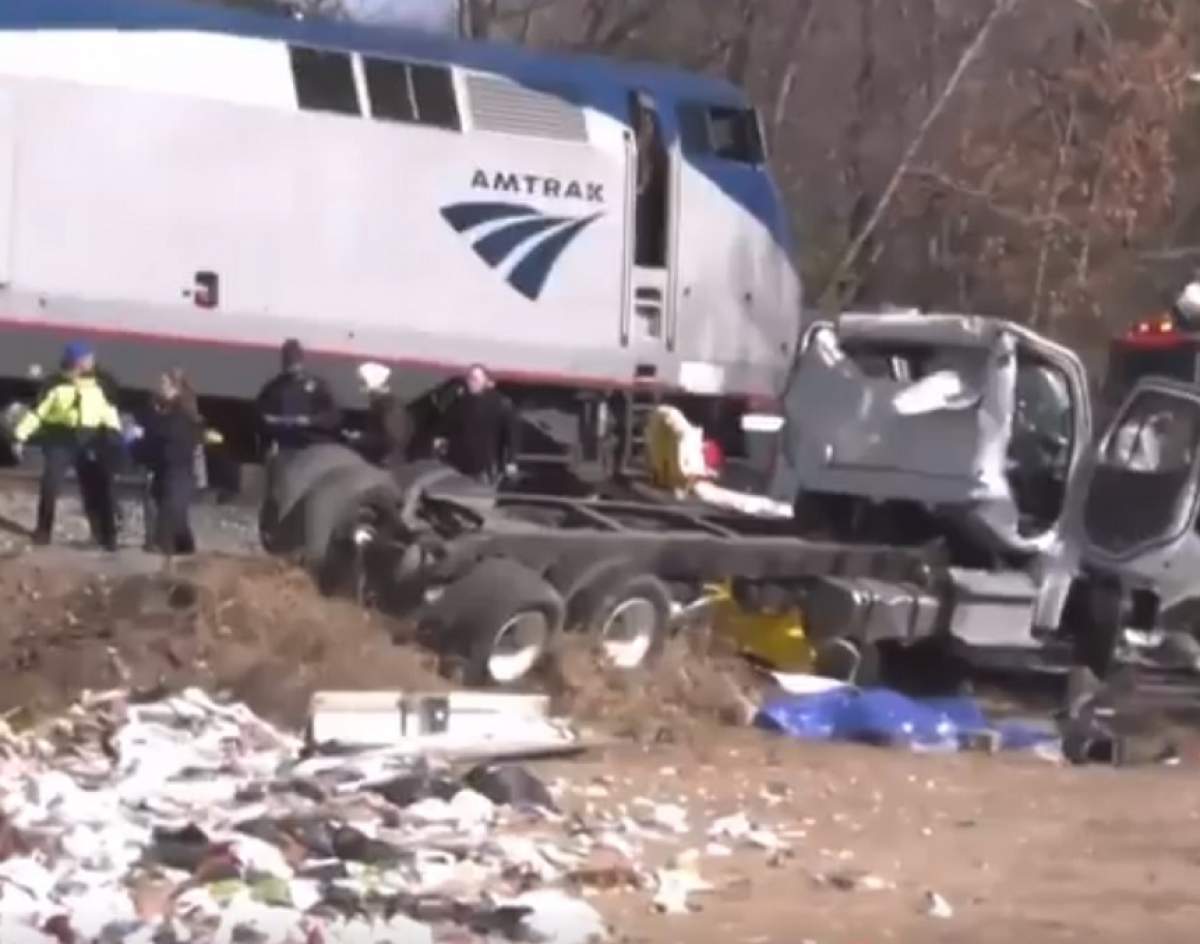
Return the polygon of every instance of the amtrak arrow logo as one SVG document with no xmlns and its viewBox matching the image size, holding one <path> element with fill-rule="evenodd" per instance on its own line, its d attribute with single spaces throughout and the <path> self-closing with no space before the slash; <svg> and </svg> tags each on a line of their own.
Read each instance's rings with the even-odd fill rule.
<svg viewBox="0 0 1200 944">
<path fill-rule="evenodd" d="M 472 243 L 473 250 L 490 267 L 497 270 L 509 263 L 506 280 L 510 286 L 532 302 L 539 298 L 551 272 L 562 254 L 581 232 L 602 215 L 600 211 L 585 217 L 550 216 L 530 206 L 503 202 L 467 202 L 443 207 L 440 214 L 456 232 L 470 237 L 482 233 Z"/>
</svg>

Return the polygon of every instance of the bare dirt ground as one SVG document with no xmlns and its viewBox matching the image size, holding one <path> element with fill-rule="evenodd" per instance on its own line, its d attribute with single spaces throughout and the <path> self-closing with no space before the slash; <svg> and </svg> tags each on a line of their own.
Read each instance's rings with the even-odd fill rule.
<svg viewBox="0 0 1200 944">
<path fill-rule="evenodd" d="M 890 750 L 790 742 L 742 727 L 752 676 L 727 657 L 680 646 L 649 676 L 619 682 L 598 672 L 579 653 L 568 653 L 562 670 L 545 681 L 564 709 L 623 736 L 623 746 L 535 768 L 547 779 L 566 779 L 566 809 L 619 808 L 641 797 L 686 808 L 690 833 L 681 842 L 700 851 L 699 873 L 716 888 L 693 899 L 700 910 L 679 916 L 654 915 L 646 890 L 594 893 L 592 899 L 624 940 L 764 944 L 870 944 L 874 942 L 1195 941 L 1200 923 L 1200 738 L 1185 736 L 1182 765 L 1127 770 L 1062 768 L 1032 756 L 920 756 Z M 83 688 L 133 687 L 149 690 L 196 684 L 240 698 L 271 719 L 296 724 L 313 689 L 335 687 L 437 688 L 442 684 L 426 654 L 391 641 L 403 628 L 347 603 L 320 599 L 304 575 L 262 558 L 210 555 L 165 578 L 158 561 L 132 550 L 113 557 L 65 547 L 24 553 L 17 538 L 11 555 L 0 561 L 0 708 L 10 720 L 63 707 Z M 728 858 L 707 854 L 707 831 L 713 819 L 740 811 L 789 839 L 788 855 L 737 849 Z M 954 913 L 947 919 L 925 914 L 926 893 L 942 895 Z M 680 849 L 662 847 L 662 862 Z"/>
</svg>

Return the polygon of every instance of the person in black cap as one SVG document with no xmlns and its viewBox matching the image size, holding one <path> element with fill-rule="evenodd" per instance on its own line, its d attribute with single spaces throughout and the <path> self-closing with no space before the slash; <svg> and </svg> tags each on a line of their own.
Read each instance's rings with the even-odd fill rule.
<svg viewBox="0 0 1200 944">
<path fill-rule="evenodd" d="M 271 453 L 288 453 L 316 443 L 335 439 L 340 420 L 340 414 L 330 389 L 323 379 L 309 372 L 305 364 L 304 352 L 298 340 L 288 339 L 281 348 L 281 372 L 265 385 L 258 395 L 256 405 L 263 435 Z"/>
</svg>

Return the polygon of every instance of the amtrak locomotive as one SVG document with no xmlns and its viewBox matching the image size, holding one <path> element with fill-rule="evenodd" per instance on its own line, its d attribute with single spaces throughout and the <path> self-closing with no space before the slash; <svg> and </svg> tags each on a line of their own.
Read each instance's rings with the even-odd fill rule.
<svg viewBox="0 0 1200 944">
<path fill-rule="evenodd" d="M 686 73 L 338 22 L 301 20 L 163 0 L 3 0 L 0 20 L 0 378 L 19 381 L 49 368 L 64 339 L 92 337 L 108 367 L 128 386 L 147 389 L 165 364 L 183 365 L 212 408 L 233 422 L 275 365 L 280 340 L 297 336 L 346 404 L 355 407 L 354 367 L 368 358 L 393 365 L 393 389 L 418 401 L 473 361 L 487 362 L 522 408 L 573 417 L 648 390 L 703 416 L 778 396 L 797 340 L 802 300 L 784 204 L 768 170 L 759 118 L 742 93 L 724 82 Z"/>
</svg>

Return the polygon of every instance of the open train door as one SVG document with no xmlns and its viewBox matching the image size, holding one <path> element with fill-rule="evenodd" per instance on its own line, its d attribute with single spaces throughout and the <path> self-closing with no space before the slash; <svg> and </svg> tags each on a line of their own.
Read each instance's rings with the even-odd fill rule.
<svg viewBox="0 0 1200 944">
<path fill-rule="evenodd" d="M 648 355 L 668 349 L 672 302 L 669 290 L 671 269 L 672 173 L 671 155 L 656 102 L 649 94 L 635 90 L 629 98 L 631 132 L 627 134 L 626 202 L 627 206 L 626 242 L 628 282 L 622 330 L 622 345 L 643 349 Z M 648 374 L 648 365 L 639 369 L 639 374 Z M 645 380 L 658 380 L 652 376 L 641 376 Z"/>
<path fill-rule="evenodd" d="M 12 280 L 13 216 L 16 169 L 16 112 L 14 99 L 11 94 L 0 91 L 0 289 L 7 287 Z"/>
</svg>

